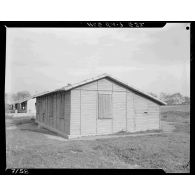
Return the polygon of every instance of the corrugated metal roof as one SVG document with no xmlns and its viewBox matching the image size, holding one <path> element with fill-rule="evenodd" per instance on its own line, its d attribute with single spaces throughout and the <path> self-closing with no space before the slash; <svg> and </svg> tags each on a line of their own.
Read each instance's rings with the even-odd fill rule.
<svg viewBox="0 0 195 195">
<path fill-rule="evenodd" d="M 103 74 L 86 80 L 85 80 L 81 82 L 70 85 L 68 85 L 59 89 L 54 90 L 49 92 L 43 93 L 45 94 L 38 95 L 35 97 L 39 97 L 45 95 L 46 95 L 57 92 L 64 91 L 68 91 L 81 86 L 84 85 L 88 84 L 95 81 L 105 78 L 107 78 L 119 84 L 124 87 L 137 93 L 161 105 L 166 105 L 166 103 L 155 97 L 145 92 L 144 92 L 136 87 L 135 87 L 124 82 L 108 74 Z"/>
</svg>

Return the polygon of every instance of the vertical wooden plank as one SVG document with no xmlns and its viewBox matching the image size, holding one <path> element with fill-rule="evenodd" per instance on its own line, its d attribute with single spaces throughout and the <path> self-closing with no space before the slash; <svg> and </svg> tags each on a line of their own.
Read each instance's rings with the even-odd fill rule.
<svg viewBox="0 0 195 195">
<path fill-rule="evenodd" d="M 44 118 L 45 107 L 43 106 L 45 106 L 44 95 L 42 98 L 42 122 L 45 123 Z"/>
<path fill-rule="evenodd" d="M 45 96 L 45 124 L 47 124 L 47 96 Z"/>
<path fill-rule="evenodd" d="M 60 121 L 60 108 L 59 104 L 60 96 L 61 92 L 60 92 L 58 93 L 57 94 L 57 129 L 61 131 L 60 124 L 59 125 Z"/>
<path fill-rule="evenodd" d="M 133 100 L 133 93 L 127 91 L 127 131 L 132 132 L 134 131 L 134 115 Z"/>
<path fill-rule="evenodd" d="M 134 117 L 133 115 L 134 121 L 134 131 L 136 131 L 136 114 L 135 105 L 135 101 L 134 92 L 133 95 L 133 109 Z"/>
<path fill-rule="evenodd" d="M 98 82 L 96 82 L 96 89 L 97 87 L 96 96 L 96 135 L 97 133 L 97 127 L 98 113 Z"/>
<path fill-rule="evenodd" d="M 111 124 L 112 126 L 111 129 L 112 134 L 114 132 L 113 125 L 113 115 L 114 117 L 113 109 L 114 111 L 113 106 L 113 93 L 114 87 L 112 82 L 112 93 L 111 91 L 112 95 L 112 117 L 111 121 L 112 119 Z"/>
<path fill-rule="evenodd" d="M 81 129 L 81 88 L 80 90 L 80 99 L 79 97 L 80 101 L 80 136 L 82 134 Z"/>
<path fill-rule="evenodd" d="M 47 119 L 46 114 L 46 108 L 47 110 L 46 105 L 46 96 L 44 96 L 44 105 L 45 109 L 44 120 L 45 118 L 44 123 L 46 124 Z"/>
<path fill-rule="evenodd" d="M 45 120 L 44 123 L 46 123 L 46 96 L 44 96 L 44 100 L 45 108 L 45 112 L 44 116 Z"/>
<path fill-rule="evenodd" d="M 126 132 L 127 130 L 127 90 L 125 91 L 126 95 L 126 107 L 125 105 L 126 109 Z"/>
<path fill-rule="evenodd" d="M 50 98 L 51 100 L 51 95 L 48 95 L 48 120 L 49 126 L 53 125 L 51 124 L 50 115 L 51 106 L 51 102 Z"/>
<path fill-rule="evenodd" d="M 55 100 L 56 106 L 56 116 L 55 114 L 56 118 L 56 127 L 55 128 L 59 130 L 58 127 L 58 92 L 56 92 L 56 102 Z"/>
<path fill-rule="evenodd" d="M 64 104 L 61 105 L 61 97 L 63 101 L 62 100 L 62 104 L 64 100 L 63 97 L 63 92 L 60 92 L 58 95 L 58 104 L 57 102 L 58 106 L 58 127 L 62 132 L 63 130 L 61 121 L 63 120 L 62 117 L 61 111 L 63 114 L 62 110 L 64 106 Z"/>
<path fill-rule="evenodd" d="M 53 125 L 54 129 L 56 125 L 55 114 L 55 109 L 56 111 L 55 104 L 55 94 L 53 94 L 53 106 L 54 104 L 53 111 Z"/>
<path fill-rule="evenodd" d="M 49 96 L 47 94 L 47 123 L 49 126 Z"/>
<path fill-rule="evenodd" d="M 80 135 L 81 131 L 81 109 L 82 107 L 80 101 L 81 103 L 81 96 L 80 94 L 82 93 L 81 90 L 79 90 L 75 89 L 77 90 L 72 90 L 71 93 L 70 100 L 71 98 L 70 104 L 71 102 L 71 118 L 70 116 L 71 124 L 71 135 Z M 67 95 L 69 95 L 68 93 Z"/>
<path fill-rule="evenodd" d="M 66 114 L 66 103 L 65 105 L 66 99 L 66 94 L 65 96 L 66 92 L 65 92 L 63 97 L 64 97 L 64 122 L 63 120 L 64 125 L 63 123 L 64 129 L 64 133 L 65 131 L 65 122 L 66 118 L 65 117 L 66 117 L 65 112 Z"/>
<path fill-rule="evenodd" d="M 41 118 L 41 122 L 43 122 L 42 114 L 43 112 L 43 101 L 42 100 L 43 98 L 41 96 L 41 116 L 40 114 Z"/>
<path fill-rule="evenodd" d="M 53 106 L 55 106 L 54 103 L 54 96 L 53 93 L 51 97 L 52 105 L 52 127 L 56 127 L 53 125 L 55 125 L 54 114 L 55 107 Z"/>
<path fill-rule="evenodd" d="M 116 132 L 124 131 L 126 127 L 126 119 L 125 121 L 126 117 L 126 93 L 124 92 L 118 92 L 114 91 L 113 94 L 113 131 Z"/>
<path fill-rule="evenodd" d="M 58 94 L 58 113 L 59 111 L 58 116 L 58 127 L 62 132 L 61 121 L 61 115 L 60 111 L 61 113 L 61 107 L 60 109 L 61 105 L 63 109 L 64 103 L 62 106 L 60 101 L 62 100 L 59 98 L 63 98 L 63 94 L 61 91 L 61 94 Z"/>
<path fill-rule="evenodd" d="M 56 110 L 55 105 L 55 94 L 53 94 L 53 125 L 54 129 L 56 125 L 55 114 L 55 108 Z"/>
<path fill-rule="evenodd" d="M 44 115 L 45 111 L 45 97 L 43 95 L 43 121 L 45 124 L 45 119 Z"/>
<path fill-rule="evenodd" d="M 55 127 L 57 130 L 57 93 L 55 93 Z"/>
<path fill-rule="evenodd" d="M 62 98 L 64 99 L 64 103 L 63 108 L 64 109 L 63 112 L 63 116 L 61 120 L 62 131 L 65 132 L 65 124 L 64 126 L 65 120 L 65 108 L 66 110 L 65 105 L 65 92 L 62 93 Z"/>
<path fill-rule="evenodd" d="M 81 95 L 81 105 L 82 103 L 81 110 L 81 118 L 82 124 L 81 122 L 82 135 L 85 135 L 96 134 L 96 126 L 95 128 L 96 120 L 96 91 L 92 91 L 82 90 Z"/>
<path fill-rule="evenodd" d="M 44 100 L 44 114 L 43 115 L 44 119 L 44 123 L 46 123 L 45 118 L 46 109 L 46 105 L 45 96 L 42 97 L 44 97 L 43 102 Z"/>
<path fill-rule="evenodd" d="M 41 107 L 40 102 L 40 98 L 39 96 L 38 105 L 39 109 L 38 110 L 38 119 L 41 123 L 40 114 Z"/>
<path fill-rule="evenodd" d="M 56 107 L 57 113 L 56 112 L 57 120 L 56 118 L 57 122 L 56 125 L 57 123 L 56 129 L 61 130 L 59 127 L 59 110 L 60 112 L 59 108 L 58 104 L 59 106 L 59 93 L 57 93 L 56 103 Z"/>
<path fill-rule="evenodd" d="M 64 108 L 63 107 L 63 105 L 61 105 L 61 99 L 60 98 L 63 98 L 62 93 L 63 94 L 61 91 L 59 95 L 58 93 L 58 104 L 57 102 L 58 106 L 58 127 L 61 131 L 62 130 L 61 125 L 61 115 L 60 111 L 61 113 L 61 108 L 60 107 Z M 61 96 L 62 96 L 62 97 L 61 97 Z"/>
<path fill-rule="evenodd" d="M 161 129 L 161 107 L 159 105 L 159 129 Z"/>
<path fill-rule="evenodd" d="M 50 115 L 51 105 L 52 107 L 51 102 L 51 95 L 48 95 L 48 118 L 49 122 L 48 120 L 49 126 L 52 126 L 50 118 Z"/>
<path fill-rule="evenodd" d="M 63 95 L 64 101 L 64 126 L 63 124 L 64 128 L 64 133 L 65 131 L 65 123 L 66 117 L 65 119 L 66 115 L 65 116 L 66 111 L 67 107 L 66 109 L 66 102 L 65 104 L 66 100 L 66 91 Z"/>
<path fill-rule="evenodd" d="M 47 125 L 49 125 L 49 96 L 47 94 Z"/>
<path fill-rule="evenodd" d="M 38 105 L 39 107 L 38 102 L 38 98 L 36 98 L 36 120 L 39 121 L 38 116 L 38 108 L 39 110 Z"/>
<path fill-rule="evenodd" d="M 41 98 L 41 113 L 40 111 L 41 122 L 43 122 L 42 117 L 43 110 L 42 97 Z"/>
<path fill-rule="evenodd" d="M 39 112 L 40 120 L 42 123 L 42 97 L 40 97 L 40 111 Z"/>
<path fill-rule="evenodd" d="M 53 104 L 54 102 L 54 110 L 53 114 L 54 124 L 54 128 L 56 128 L 56 94 L 53 95 L 54 100 Z"/>
<path fill-rule="evenodd" d="M 71 135 L 69 134 L 73 132 L 71 132 L 72 130 L 72 125 L 71 127 L 72 123 L 71 125 L 72 121 L 71 114 L 70 112 L 72 112 L 72 107 L 71 103 L 72 105 L 71 100 L 72 96 L 71 93 L 73 93 L 69 91 L 65 93 L 65 122 L 64 124 L 65 128 L 65 132 L 67 135 Z"/>
</svg>

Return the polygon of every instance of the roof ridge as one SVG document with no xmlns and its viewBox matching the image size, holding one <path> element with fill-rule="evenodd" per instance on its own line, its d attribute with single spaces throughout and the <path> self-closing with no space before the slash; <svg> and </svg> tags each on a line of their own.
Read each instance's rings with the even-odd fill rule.
<svg viewBox="0 0 195 195">
<path fill-rule="evenodd" d="M 121 80 L 117 78 L 112 76 L 112 75 L 105 73 L 104 74 L 98 75 L 95 77 L 91 77 L 93 78 L 86 79 L 80 82 L 75 83 L 68 86 L 65 86 L 61 88 L 51 91 L 47 93 L 42 94 L 45 95 L 50 93 L 53 93 L 59 91 L 66 91 L 71 90 L 80 86 L 83 85 L 87 84 L 91 82 L 96 81 L 100 79 L 105 78 L 107 77 L 116 82 L 130 89 L 147 97 L 163 105 L 165 105 L 167 104 L 163 101 L 157 98 L 142 90 L 132 85 L 127 84 L 129 83 L 124 82 Z M 40 95 L 36 96 L 36 97 L 40 97 L 38 96 Z M 40 96 L 42 96 L 41 94 Z"/>
</svg>

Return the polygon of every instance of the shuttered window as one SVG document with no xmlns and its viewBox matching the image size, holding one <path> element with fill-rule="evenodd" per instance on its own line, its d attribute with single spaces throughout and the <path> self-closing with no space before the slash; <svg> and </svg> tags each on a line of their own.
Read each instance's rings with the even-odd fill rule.
<svg viewBox="0 0 195 195">
<path fill-rule="evenodd" d="M 112 117 L 112 95 L 110 94 L 98 94 L 98 118 L 101 119 L 111 119 Z"/>
<path fill-rule="evenodd" d="M 64 118 L 64 99 L 65 97 L 63 93 L 61 93 L 60 96 L 60 118 Z"/>
</svg>

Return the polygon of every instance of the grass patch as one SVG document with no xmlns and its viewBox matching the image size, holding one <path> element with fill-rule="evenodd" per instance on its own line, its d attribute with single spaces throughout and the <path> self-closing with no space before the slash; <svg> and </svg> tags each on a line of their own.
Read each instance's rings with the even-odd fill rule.
<svg viewBox="0 0 195 195">
<path fill-rule="evenodd" d="M 38 129 L 33 119 L 6 119 L 6 127 L 13 125 L 17 127 L 6 131 L 6 154 L 7 168 L 114 168 L 118 169 L 131 168 L 142 168 L 151 169 L 155 168 L 162 169 L 166 172 L 171 173 L 188 173 L 190 170 L 189 158 L 190 160 L 190 119 L 189 121 L 190 114 L 185 111 L 181 114 L 178 108 L 173 109 L 169 107 L 160 114 L 167 116 L 167 122 L 176 127 L 174 131 L 166 134 L 160 133 L 163 130 L 150 130 L 146 132 L 143 131 L 138 133 L 154 133 L 158 132 L 159 134 L 156 134 L 144 136 L 133 136 L 115 137 L 107 139 L 85 140 L 60 141 L 56 139 L 50 139 L 51 136 L 46 136 L 48 131 L 44 129 Z M 128 132 L 119 132 L 118 134 L 125 134 Z"/>
<path fill-rule="evenodd" d="M 139 134 L 137 135 L 141 134 L 145 134 L 156 133 L 161 133 L 164 131 L 161 129 L 153 129 L 149 130 L 143 131 L 130 132 L 124 131 L 120 131 L 112 135 L 134 135 Z"/>
<path fill-rule="evenodd" d="M 153 129 L 151 130 L 140 131 L 134 132 L 121 131 L 114 134 L 115 135 L 127 135 L 136 134 L 140 134 L 155 133 L 161 133 L 164 131 L 161 129 Z"/>
</svg>

